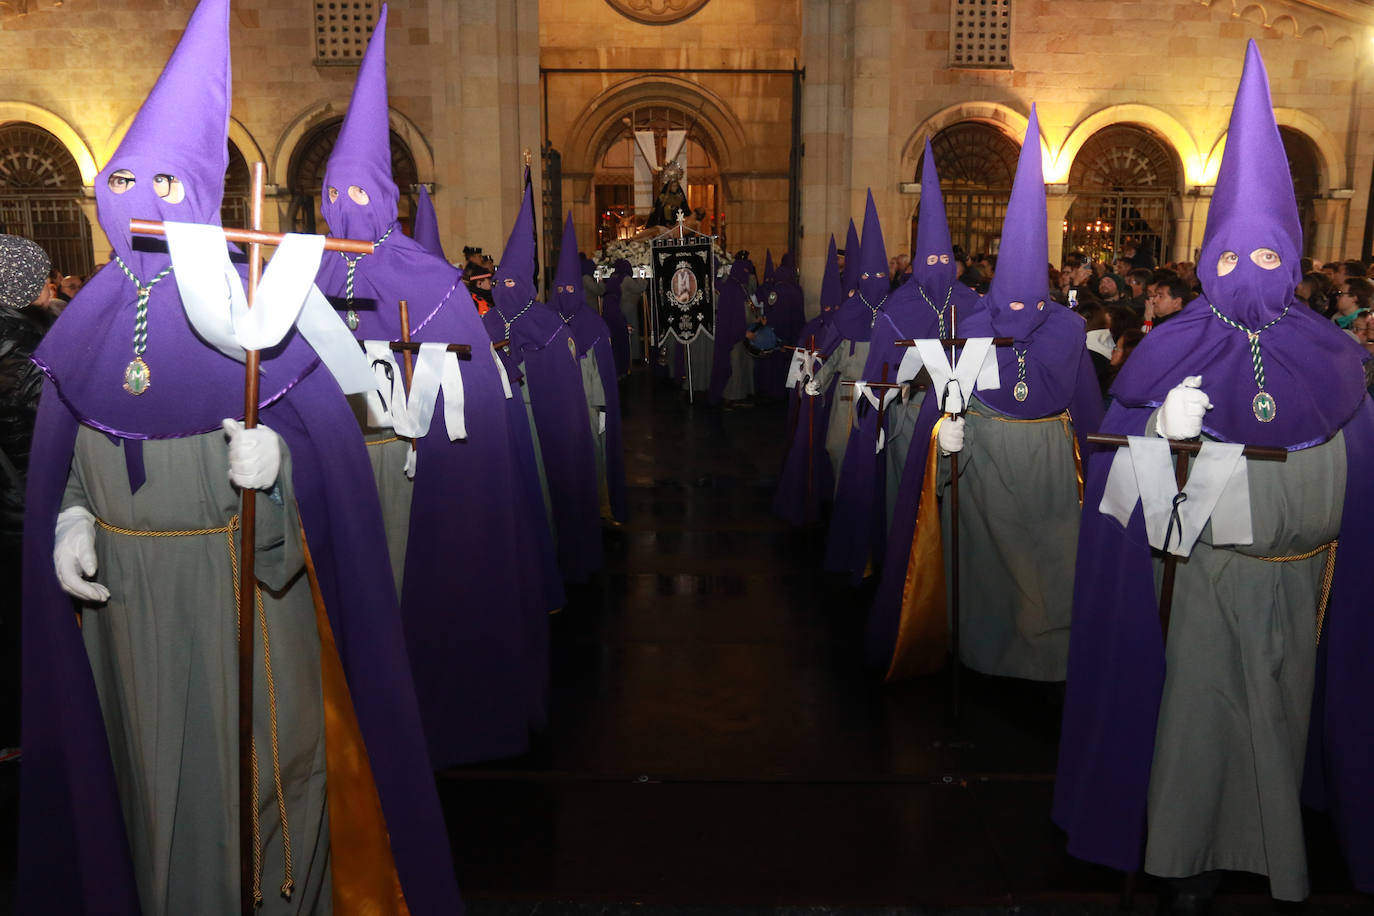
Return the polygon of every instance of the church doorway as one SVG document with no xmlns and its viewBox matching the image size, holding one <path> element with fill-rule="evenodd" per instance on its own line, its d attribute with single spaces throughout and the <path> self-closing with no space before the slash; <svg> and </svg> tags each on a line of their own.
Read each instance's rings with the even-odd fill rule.
<svg viewBox="0 0 1374 916">
<path fill-rule="evenodd" d="M 343 122 L 342 117 L 322 123 L 303 138 L 292 155 L 288 172 L 288 186 L 291 198 L 285 223 L 288 231 L 308 233 L 323 232 L 325 227 L 319 197 L 323 185 L 325 169 Z M 410 235 L 418 194 L 418 174 L 415 159 L 405 141 L 393 130 L 390 134 L 392 174 L 400 193 L 398 204 L 399 221 L 403 232 Z"/>
<path fill-rule="evenodd" d="M 602 249 L 618 240 L 634 237 L 647 223 L 659 188 L 662 168 L 674 161 L 684 170 L 685 217 L 696 222 L 699 231 L 719 234 L 721 247 L 726 247 L 719 163 L 710 138 L 699 129 L 691 111 L 668 106 L 648 106 L 632 110 L 604 131 L 593 179 L 597 247 Z"/>
<path fill-rule="evenodd" d="M 951 125 L 934 136 L 931 143 L 944 199 L 952 243 L 969 255 L 996 252 L 1019 155 L 1019 146 L 1003 132 L 990 125 L 973 120 Z M 915 251 L 919 212 L 911 220 L 911 251 Z M 924 158 L 918 160 L 915 182 L 920 183 Z"/>
<path fill-rule="evenodd" d="M 1136 125 L 1120 124 L 1101 129 L 1087 140 L 1077 154 L 1069 174 L 1069 193 L 1075 196 L 1064 221 L 1064 251 L 1081 251 L 1095 260 L 1111 264 L 1127 242 L 1135 245 L 1138 251 L 1153 251 L 1155 264 L 1169 260 L 1174 214 L 1178 211 L 1182 169 L 1172 149 L 1150 131 Z"/>
<path fill-rule="evenodd" d="M 11 122 L 0 127 L 0 231 L 29 238 L 45 250 L 56 269 L 66 274 L 90 275 L 94 266 L 90 224 L 82 210 L 83 190 L 80 172 L 76 161 L 57 137 L 40 127 L 24 122 Z"/>
</svg>

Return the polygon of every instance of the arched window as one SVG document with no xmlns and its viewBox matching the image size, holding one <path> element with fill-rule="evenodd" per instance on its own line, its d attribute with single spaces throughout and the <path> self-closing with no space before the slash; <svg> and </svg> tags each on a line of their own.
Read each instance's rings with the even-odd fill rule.
<svg viewBox="0 0 1374 916">
<path fill-rule="evenodd" d="M 1311 241 L 1315 234 L 1315 208 L 1314 201 L 1320 194 L 1320 169 L 1314 145 L 1308 137 L 1296 130 L 1286 127 L 1280 127 L 1279 132 L 1287 157 L 1293 184 L 1303 236 L 1303 256 L 1311 251 Z"/>
<path fill-rule="evenodd" d="M 287 223 L 291 231 L 312 233 L 325 231 L 326 225 L 322 217 L 319 200 L 326 166 L 342 125 L 342 118 L 323 123 L 303 138 L 292 155 L 289 170 L 288 182 L 292 197 Z M 392 177 L 399 189 L 398 214 L 402 229 L 406 234 L 410 234 L 416 203 L 418 176 L 414 158 L 408 147 L 395 131 L 390 131 Z"/>
<path fill-rule="evenodd" d="M 65 274 L 89 275 L 94 267 L 90 226 L 81 206 L 83 191 L 79 168 L 65 146 L 51 133 L 35 125 L 22 122 L 11 122 L 0 127 L 0 231 L 30 238 L 47 252 L 54 267 Z"/>
<path fill-rule="evenodd" d="M 943 194 L 952 243 L 969 255 L 993 252 L 1001 233 L 1019 154 L 1019 146 L 995 127 L 978 122 L 968 121 L 949 126 L 934 136 L 931 143 Z M 918 218 L 912 218 L 910 251 L 915 252 Z M 922 159 L 917 168 L 916 181 L 921 181 Z"/>
<path fill-rule="evenodd" d="M 1172 148 L 1149 131 L 1139 126 L 1122 124 L 1107 127 L 1092 135 L 1079 150 L 1069 173 L 1069 192 L 1075 197 L 1064 222 L 1064 251 L 1082 251 L 1095 259 L 1110 263 L 1129 241 L 1141 250 L 1153 251 L 1157 264 L 1167 259 L 1171 239 L 1172 221 L 1179 195 L 1180 167 Z"/>
<path fill-rule="evenodd" d="M 243 155 L 231 140 L 228 145 L 228 159 L 221 210 L 221 224 L 228 227 L 249 227 L 251 217 L 251 178 L 248 164 Z"/>
</svg>

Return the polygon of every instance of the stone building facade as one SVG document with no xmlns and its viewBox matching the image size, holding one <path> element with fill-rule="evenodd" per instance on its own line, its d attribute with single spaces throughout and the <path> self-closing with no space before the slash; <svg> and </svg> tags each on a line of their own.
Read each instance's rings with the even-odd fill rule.
<svg viewBox="0 0 1374 916">
<path fill-rule="evenodd" d="M 430 186 L 450 257 L 465 243 L 499 251 L 518 205 L 524 153 L 531 151 L 546 212 L 572 211 L 584 250 L 633 230 L 632 214 L 644 215 L 645 173 L 681 148 L 689 201 L 730 249 L 797 249 L 808 290 L 816 291 L 829 232 L 839 235 L 873 188 L 890 254 L 909 250 L 919 198 L 918 165 L 927 138 L 935 147 L 956 240 L 971 251 L 994 250 L 1010 176 L 1032 102 L 1038 107 L 1050 194 L 1051 258 L 1072 246 L 1108 256 L 1128 240 L 1152 247 L 1161 260 L 1189 259 L 1200 242 L 1246 40 L 1257 39 L 1266 62 L 1307 232 L 1307 253 L 1319 259 L 1372 255 L 1368 218 L 1374 162 L 1374 4 L 1365 0 L 1132 0 L 396 0 L 390 5 L 388 42 L 394 157 L 403 192 Z M 105 242 L 95 221 L 90 184 L 100 163 L 112 152 L 188 18 L 193 0 L 9 0 L 0 4 L 0 215 L 6 229 L 43 239 L 69 273 L 104 260 Z M 380 5 L 374 0 L 236 0 L 233 13 L 234 99 L 227 221 L 242 218 L 247 161 L 267 163 L 267 228 L 315 228 L 319 174 L 351 91 L 354 58 Z"/>
</svg>

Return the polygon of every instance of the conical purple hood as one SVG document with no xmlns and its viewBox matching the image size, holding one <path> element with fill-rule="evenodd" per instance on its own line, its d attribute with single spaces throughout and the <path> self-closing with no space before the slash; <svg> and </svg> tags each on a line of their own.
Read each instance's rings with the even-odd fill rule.
<svg viewBox="0 0 1374 916">
<path fill-rule="evenodd" d="M 145 282 L 171 263 L 162 245 L 134 252 L 129 225 L 130 218 L 158 219 L 219 225 L 227 151 L 231 80 L 228 28 L 229 0 L 202 0 L 193 12 L 182 37 L 119 146 L 95 180 L 98 219 L 115 252 Z M 153 178 L 160 173 L 177 177 L 186 195 L 178 204 L 157 196 Z M 110 177 L 119 170 L 133 174 L 134 184 L 118 194 L 109 187 Z"/>
<path fill-rule="evenodd" d="M 1231 116 L 1223 158 L 1214 191 L 1196 272 L 1208 299 L 1222 313 L 1253 329 L 1277 317 L 1293 300 L 1293 292 L 1301 276 L 1302 233 L 1288 161 L 1274 117 L 1265 67 L 1253 39 L 1248 45 L 1245 63 Z M 1235 254 L 1235 265 L 1224 277 L 1219 274 L 1219 259 Z M 1255 254 L 1266 249 L 1279 255 L 1277 260 Z"/>
<path fill-rule="evenodd" d="M 832 233 L 829 242 L 827 256 L 821 284 L 819 302 L 823 312 L 832 310 L 839 307 L 844 297 L 841 272 L 838 262 L 837 247 Z"/>
<path fill-rule="evenodd" d="M 522 202 L 515 224 L 509 236 L 494 277 L 493 295 L 497 306 L 508 314 L 515 313 L 538 295 L 533 281 L 534 267 L 534 222 L 530 182 L 525 181 Z"/>
<path fill-rule="evenodd" d="M 762 280 L 767 283 L 773 279 L 774 271 L 774 265 L 771 253 L 771 249 L 766 249 L 764 272 Z"/>
<path fill-rule="evenodd" d="M 388 113 L 385 44 L 388 7 L 384 3 L 359 70 L 349 107 L 325 171 L 321 209 L 333 234 L 352 238 L 376 240 L 382 238 L 396 221 L 399 192 L 392 175 Z M 349 187 L 359 188 L 367 194 L 367 204 L 359 204 L 350 194 Z"/>
<path fill-rule="evenodd" d="M 846 237 L 845 266 L 842 271 L 841 276 L 844 298 L 848 298 L 857 287 L 860 271 L 861 243 L 858 231 L 851 217 Z"/>
<path fill-rule="evenodd" d="M 1047 264 L 1048 260 L 1047 205 L 1042 166 L 1038 117 L 1033 104 L 1020 154 L 1017 171 L 1004 221 L 996 273 L 986 297 L 993 327 L 999 335 L 1024 340 L 1044 321 L 1048 295 Z"/>
<path fill-rule="evenodd" d="M 447 260 L 442 247 L 436 213 L 426 186 L 421 185 L 413 226 L 412 236 L 422 247 L 439 257 Z"/>
<path fill-rule="evenodd" d="M 586 308 L 586 302 L 582 289 L 582 265 L 578 250 L 575 229 L 570 211 L 566 218 L 561 243 L 560 254 L 555 279 L 554 294 L 552 304 L 566 322 L 571 321 L 581 308 Z"/>
<path fill-rule="evenodd" d="M 953 249 L 939 177 L 928 138 L 925 145 L 922 172 L 920 206 L 917 236 L 911 271 L 915 280 L 929 297 L 944 296 L 957 279 L 957 267 L 953 257 Z"/>
<path fill-rule="evenodd" d="M 857 289 L 867 302 L 870 308 L 877 308 L 886 297 L 890 289 L 889 264 L 880 222 L 871 189 L 867 196 L 863 233 L 859 256 Z"/>
</svg>

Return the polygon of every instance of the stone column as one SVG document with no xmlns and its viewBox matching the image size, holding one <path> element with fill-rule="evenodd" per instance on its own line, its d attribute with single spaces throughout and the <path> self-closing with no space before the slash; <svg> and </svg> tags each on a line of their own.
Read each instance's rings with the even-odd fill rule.
<svg viewBox="0 0 1374 916">
<path fill-rule="evenodd" d="M 522 150 L 532 152 L 536 195 L 539 191 L 540 114 L 538 0 L 465 0 L 461 3 L 430 3 L 427 11 L 434 66 L 430 86 L 434 115 L 435 205 L 445 252 L 458 253 L 465 244 L 477 244 L 498 258 L 517 213 L 522 193 Z"/>
<path fill-rule="evenodd" d="M 1213 193 L 1213 186 L 1197 186 L 1188 191 L 1182 199 L 1182 217 L 1175 221 L 1173 246 L 1171 258 L 1175 261 L 1196 261 L 1197 250 L 1201 246 Z"/>
<path fill-rule="evenodd" d="M 1323 262 L 1346 258 L 1348 251 L 1358 246 L 1347 246 L 1345 234 L 1350 206 L 1350 198 L 1333 196 L 1313 200 L 1315 221 L 1314 236 L 1305 247 L 1312 258 Z M 1339 190 L 1332 195 L 1340 194 Z M 1353 192 L 1345 191 L 1347 195 Z"/>
<path fill-rule="evenodd" d="M 839 248 L 844 246 L 843 236 L 850 211 L 848 192 L 852 133 L 847 113 L 853 93 L 853 4 L 844 0 L 803 0 L 802 63 L 807 73 L 802 85 L 802 139 L 805 152 L 801 166 L 801 219 L 803 235 L 800 244 L 799 263 L 809 316 L 819 313 L 819 291 L 830 234 L 837 233 Z"/>
<path fill-rule="evenodd" d="M 1063 225 L 1069 209 L 1077 196 L 1068 192 L 1067 185 L 1051 184 L 1046 187 L 1048 246 L 1049 262 L 1057 266 L 1063 263 L 1063 244 L 1064 232 Z"/>
</svg>

